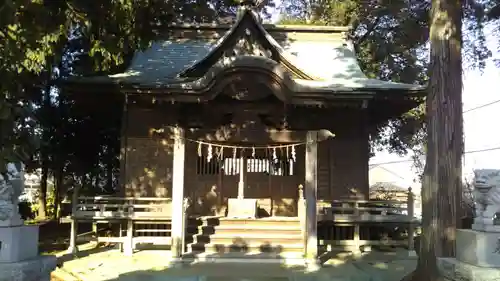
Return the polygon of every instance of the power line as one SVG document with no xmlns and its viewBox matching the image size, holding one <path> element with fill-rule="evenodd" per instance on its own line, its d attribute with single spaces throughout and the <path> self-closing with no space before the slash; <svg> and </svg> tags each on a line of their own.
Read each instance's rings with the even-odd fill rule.
<svg viewBox="0 0 500 281">
<path fill-rule="evenodd" d="M 369 166 L 383 165 L 392 164 L 405 163 L 415 161 L 412 159 L 407 159 L 403 160 L 400 160 L 384 162 L 369 164 Z M 464 156 L 466 154 L 470 154 L 484 152 L 500 150 L 500 146 L 498 147 L 489 148 L 474 150 L 472 150 L 464 152 Z"/>
<path fill-rule="evenodd" d="M 466 113 L 484 108 L 495 104 L 500 103 L 500 98 L 499 100 L 495 100 L 491 102 L 474 107 L 463 111 L 463 113 Z M 405 163 L 415 161 L 412 159 L 406 159 L 404 160 L 400 160 L 385 162 L 370 164 L 369 163 L 370 166 L 383 165 L 390 164 Z M 477 150 L 469 151 L 464 152 L 464 156 L 466 154 L 470 154 L 474 153 L 491 151 L 500 150 L 500 147 L 496 147 L 492 148 L 481 149 Z"/>
<path fill-rule="evenodd" d="M 467 113 L 473 111 L 484 108 L 485 107 L 498 103 L 500 103 L 500 99 L 498 100 L 497 100 L 481 105 L 468 109 L 464 111 L 463 112 L 463 113 Z"/>
</svg>

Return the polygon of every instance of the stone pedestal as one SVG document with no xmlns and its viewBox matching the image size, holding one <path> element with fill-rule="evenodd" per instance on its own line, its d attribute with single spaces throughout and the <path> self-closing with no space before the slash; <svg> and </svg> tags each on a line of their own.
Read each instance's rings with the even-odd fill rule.
<svg viewBox="0 0 500 281">
<path fill-rule="evenodd" d="M 6 227 L 0 227 L 0 263 L 7 263 L 19 261 L 32 258 L 38 255 L 38 225 L 20 225 L 22 226 Z"/>
<path fill-rule="evenodd" d="M 500 233 L 479 231 L 466 229 L 458 229 L 456 233 L 456 258 L 438 258 L 438 265 L 441 273 L 447 280 L 454 281 L 492 281 L 500 280 Z"/>
<path fill-rule="evenodd" d="M 445 277 L 445 280 L 456 281 L 496 281 L 500 280 L 500 270 L 497 268 L 488 268 L 476 266 L 459 261 L 454 258 L 438 258 L 438 265 L 441 275 Z"/>
<path fill-rule="evenodd" d="M 246 199 L 232 198 L 228 199 L 228 217 L 231 218 L 255 218 L 257 214 L 257 199 Z"/>
<path fill-rule="evenodd" d="M 500 233 L 479 231 L 464 229 L 458 229 L 456 232 L 456 259 L 469 264 L 482 267 L 499 268 L 500 270 Z"/>
<path fill-rule="evenodd" d="M 498 234 L 500 234 L 500 225 L 486 224 L 480 223 L 476 223 L 476 222 L 472 224 L 471 229 L 474 230 L 484 232 L 495 232 Z"/>
<path fill-rule="evenodd" d="M 29 259 L 23 261 L 8 263 L 0 263 L 0 281 L 50 281 L 50 274 L 56 267 L 56 258 L 53 256 L 36 256 L 35 258 Z"/>
<path fill-rule="evenodd" d="M 24 223 L 24 222 L 19 214 L 14 214 L 12 217 L 7 220 L 0 220 L 0 227 L 6 227 L 23 225 Z M 1 202 L 0 205 L 5 208 L 5 205 L 1 205 L 3 204 Z M 17 212 L 17 208 L 13 210 L 16 212 Z"/>
<path fill-rule="evenodd" d="M 53 256 L 38 256 L 38 225 L 20 225 L 16 226 L 0 227 L 0 281 L 50 281 L 50 273 L 56 268 L 56 258 Z"/>
</svg>

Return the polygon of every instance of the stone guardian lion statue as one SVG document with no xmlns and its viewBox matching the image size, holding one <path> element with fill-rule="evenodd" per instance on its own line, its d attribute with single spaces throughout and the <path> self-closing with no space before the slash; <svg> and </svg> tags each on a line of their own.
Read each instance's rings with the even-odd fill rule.
<svg viewBox="0 0 500 281">
<path fill-rule="evenodd" d="M 19 196 L 21 195 L 24 189 L 24 180 L 23 165 L 21 164 L 17 165 L 13 163 L 8 163 L 6 169 L 6 173 L 0 173 L 0 226 L 9 226 L 22 224 L 22 221 L 18 209 Z"/>
<path fill-rule="evenodd" d="M 474 185 L 473 197 L 476 208 L 476 212 L 477 216 L 474 220 L 474 227 L 485 226 L 493 226 L 495 215 L 500 212 L 500 170 L 492 169 L 478 169 L 474 171 Z"/>
</svg>

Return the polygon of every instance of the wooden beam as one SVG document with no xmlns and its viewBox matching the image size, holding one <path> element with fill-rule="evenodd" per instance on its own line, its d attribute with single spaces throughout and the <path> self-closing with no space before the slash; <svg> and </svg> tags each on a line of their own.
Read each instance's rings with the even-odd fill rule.
<svg viewBox="0 0 500 281">
<path fill-rule="evenodd" d="M 172 131 L 174 134 L 173 161 L 172 190 L 172 245 L 171 250 L 173 259 L 178 259 L 181 257 L 183 250 L 182 248 L 184 236 L 184 232 L 183 223 L 185 214 L 183 209 L 184 199 L 184 177 L 185 155 L 185 151 L 184 130 L 179 127 L 175 127 Z"/>
</svg>

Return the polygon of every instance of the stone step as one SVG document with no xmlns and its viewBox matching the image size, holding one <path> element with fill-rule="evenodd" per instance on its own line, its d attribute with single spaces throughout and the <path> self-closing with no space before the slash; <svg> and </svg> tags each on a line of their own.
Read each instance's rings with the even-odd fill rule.
<svg viewBox="0 0 500 281">
<path fill-rule="evenodd" d="M 238 235 L 242 233 L 257 232 L 263 235 L 283 234 L 287 234 L 301 235 L 301 231 L 300 226 L 292 225 L 255 225 L 251 226 L 247 225 L 230 224 L 228 225 L 206 226 L 202 226 L 198 227 L 198 233 L 207 235 L 216 234 L 221 234 L 223 233 L 229 235 Z"/>
<path fill-rule="evenodd" d="M 273 253 L 251 252 L 242 253 L 240 252 L 223 253 L 221 254 L 217 253 L 197 252 L 188 252 L 183 255 L 183 259 L 190 261 L 197 262 L 232 263 L 238 263 L 238 262 L 246 264 L 250 263 L 255 262 L 259 264 L 266 263 L 275 263 L 291 265 L 304 265 L 304 258 L 302 252 L 291 252 Z"/>
<path fill-rule="evenodd" d="M 251 244 L 255 243 L 264 244 L 274 243 L 278 245 L 284 244 L 297 243 L 297 244 L 302 242 L 302 236 L 294 234 L 264 234 L 256 232 L 252 233 L 241 233 L 234 235 L 229 235 L 226 233 L 218 233 L 211 235 L 204 235 L 202 234 L 194 236 L 194 242 L 201 243 L 226 244 Z"/>
<path fill-rule="evenodd" d="M 188 251 L 196 252 L 215 253 L 221 254 L 222 253 L 236 253 L 273 253 L 277 254 L 285 252 L 292 252 L 296 253 L 304 251 L 304 247 L 302 243 L 279 244 L 277 243 L 255 243 L 247 244 L 219 243 L 221 244 L 213 243 L 194 243 L 188 245 Z"/>
<path fill-rule="evenodd" d="M 271 226 L 275 227 L 286 226 L 296 226 L 300 228 L 300 221 L 296 218 L 272 218 L 250 219 L 226 218 L 221 218 L 217 221 L 206 221 L 208 222 L 202 225 L 215 225 L 226 226 L 233 225 L 244 226 L 252 228 L 258 226 Z M 215 224 L 209 224 L 213 222 Z"/>
</svg>

